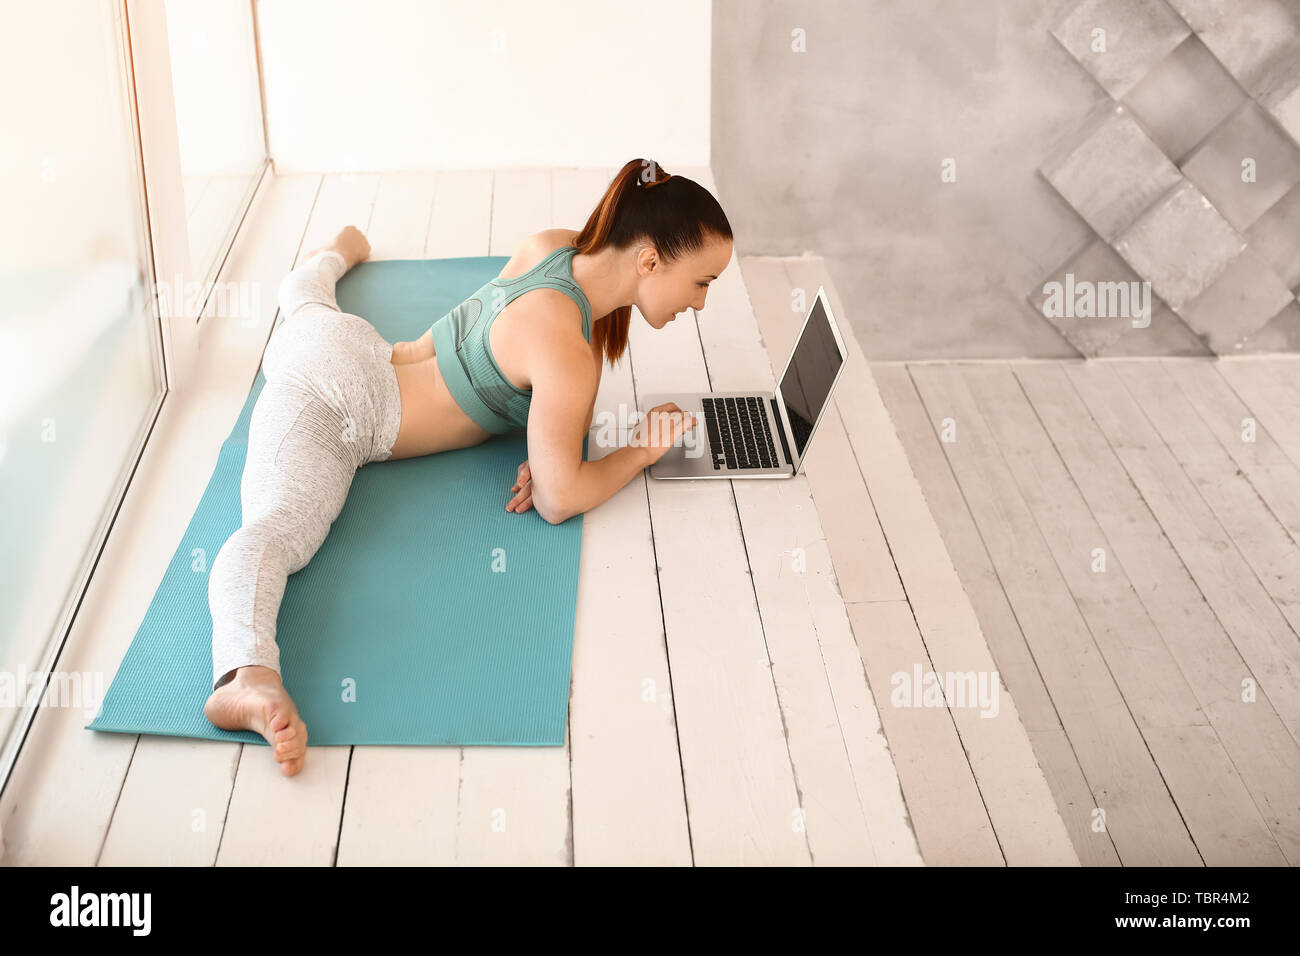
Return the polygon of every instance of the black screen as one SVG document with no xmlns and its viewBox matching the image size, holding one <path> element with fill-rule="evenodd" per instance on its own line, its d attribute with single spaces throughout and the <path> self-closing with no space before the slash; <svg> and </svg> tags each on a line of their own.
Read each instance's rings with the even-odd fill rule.
<svg viewBox="0 0 1300 956">
<path fill-rule="evenodd" d="M 827 399 L 832 385 L 842 363 L 840 353 L 820 296 L 814 302 L 813 309 L 780 385 L 780 393 L 784 401 L 798 455 L 802 456 L 809 437 Z"/>
</svg>

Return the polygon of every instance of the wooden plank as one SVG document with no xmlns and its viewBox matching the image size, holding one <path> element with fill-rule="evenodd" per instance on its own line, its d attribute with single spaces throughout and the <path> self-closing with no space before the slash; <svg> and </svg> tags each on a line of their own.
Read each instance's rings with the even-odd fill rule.
<svg viewBox="0 0 1300 956">
<path fill-rule="evenodd" d="M 1300 808 L 1295 800 L 1295 781 L 1300 778 L 1300 751 L 1265 693 L 1250 705 L 1241 701 L 1241 681 L 1250 674 L 1244 660 L 1192 579 L 1190 573 L 1059 365 L 1016 365 L 1014 371 L 1044 427 L 1137 592 L 1227 750 L 1281 848 L 1293 863 L 1300 857 Z"/>
<path fill-rule="evenodd" d="M 1251 673 L 1238 675 L 1238 681 L 1252 675 L 1277 710 L 1294 738 L 1300 739 L 1300 643 L 1208 507 L 1108 365 L 1068 366 L 1067 374 L 1089 410 L 1241 654 Z"/>
<path fill-rule="evenodd" d="M 1295 633 L 1300 636 L 1300 547 L 1275 517 L 1229 453 L 1196 415 L 1188 415 L 1184 396 L 1158 363 L 1136 362 L 1116 362 L 1113 367 L 1164 442 L 1240 552 Z"/>
<path fill-rule="evenodd" d="M 835 567 L 835 577 L 845 602 L 906 600 L 906 597 L 867 488 L 863 482 L 837 410 L 831 405 L 819 430 L 816 444 L 810 447 L 802 468 L 820 515 Z M 806 305 L 792 296 L 783 262 L 779 259 L 747 258 L 741 262 L 745 283 L 769 359 L 773 381 L 783 370 L 806 312 Z M 794 311 L 793 306 L 804 306 L 804 311 Z"/>
<path fill-rule="evenodd" d="M 424 249 L 429 241 L 435 197 L 439 181 L 438 175 L 431 172 L 382 173 L 367 235 L 371 248 L 371 261 L 425 259 Z"/>
<path fill-rule="evenodd" d="M 803 474 L 790 480 L 732 482 L 794 770 L 799 786 L 812 860 L 821 866 L 873 861 L 889 865 L 922 863 L 920 849 L 909 825 L 901 790 L 885 741 L 827 545 L 823 507 L 836 501 L 814 503 L 812 481 Z M 749 294 L 734 254 L 731 266 L 711 287 L 703 317 L 698 323 L 710 385 L 715 388 L 773 388 L 803 316 L 790 310 L 790 292 Z M 870 504 L 860 526 L 876 547 L 882 581 L 875 594 L 903 597 Z M 857 486 L 859 496 L 842 504 L 861 514 L 865 491 L 844 438 L 839 445 L 856 481 L 839 483 L 840 490 Z M 771 322 L 755 325 L 752 301 L 760 295 L 775 307 Z M 788 280 L 780 263 L 762 270 L 778 288 Z M 704 170 L 697 181 L 716 192 L 712 177 Z M 838 736 L 825 732 L 838 724 Z M 820 475 L 829 475 L 823 458 Z M 824 492 L 834 481 L 820 483 Z"/>
<path fill-rule="evenodd" d="M 1206 866 L 1282 864 L 1287 862 L 1171 652 L 1143 607 L 1121 563 L 1066 470 L 1009 367 L 1000 363 L 965 367 L 962 375 L 1087 625 Z M 1096 548 L 1107 558 L 1104 571 L 1096 570 Z"/>
<path fill-rule="evenodd" d="M 489 245 L 492 222 L 491 211 L 493 174 L 491 170 L 453 170 L 436 173 L 435 197 L 424 252 L 424 258 L 447 258 L 489 255 Z"/>
<path fill-rule="evenodd" d="M 647 485 L 665 637 L 668 648 L 694 859 L 697 865 L 808 865 L 814 856 L 800 819 L 801 804 L 768 648 L 732 486 L 730 481 L 656 481 L 642 475 Z M 701 391 L 711 387 L 694 315 L 653 331 L 634 308 L 630 328 L 631 370 L 640 408 L 646 392 Z M 739 282 L 738 269 L 729 268 L 714 284 Z M 682 168 L 677 172 L 699 181 L 700 173 Z M 720 312 L 718 322 L 732 317 Z"/>
<path fill-rule="evenodd" d="M 526 237 L 550 225 L 552 218 L 550 170 L 545 168 L 512 168 L 494 171 L 493 179 L 491 227 L 488 256 L 512 256 Z"/>
<path fill-rule="evenodd" d="M 969 597 L 1005 685 L 1016 702 L 1027 731 L 1081 863 L 1086 866 L 1118 866 L 1120 861 L 1108 832 L 1093 830 L 1091 816 L 1095 802 L 1011 607 L 941 447 L 940 441 L 904 365 L 873 365 L 873 376 L 966 592 Z"/>
<path fill-rule="evenodd" d="M 1219 373 L 1216 362 L 1183 360 L 1162 362 L 1162 368 L 1176 384 L 1184 400 L 1189 403 L 1260 495 L 1264 502 L 1295 541 L 1300 539 L 1300 496 L 1294 492 L 1300 485 L 1300 468 L 1288 458 L 1266 427 L 1256 421 L 1252 435 L 1247 434 L 1245 421 L 1255 419 L 1254 413 L 1241 400 Z"/>
<path fill-rule="evenodd" d="M 546 228 L 561 228 L 581 231 L 612 179 L 613 171 L 603 167 L 586 167 L 582 168 L 556 168 L 550 170 L 550 197 L 549 216 L 547 222 L 537 225 L 534 231 Z M 593 315 L 593 320 L 601 318 Z"/>
<path fill-rule="evenodd" d="M 240 744 L 242 751 L 217 860 L 217 865 L 332 865 L 335 860 L 351 748 L 345 746 L 311 747 L 309 726 L 309 750 L 301 772 L 292 777 L 283 777 L 268 747 Z M 367 231 L 380 179 L 375 174 L 326 176 L 306 227 L 295 265 L 311 250 L 326 243 L 346 224 Z M 293 799 L 294 813 L 271 812 L 268 808 L 281 806 L 286 799 Z"/>
<path fill-rule="evenodd" d="M 1296 373 L 1292 362 L 1273 358 L 1243 358 L 1222 358 L 1215 366 L 1239 397 L 1250 409 L 1260 426 L 1266 429 L 1294 465 L 1300 468 L 1300 400 L 1284 380 L 1285 375 L 1277 375 L 1275 371 Z"/>
<path fill-rule="evenodd" d="M 1127 865 L 1197 865 L 1202 861 L 1113 679 L 1011 475 L 993 443 L 979 409 L 964 382 L 959 367 L 934 365 L 909 367 L 932 421 L 951 419 L 956 427 L 954 441 L 945 442 L 945 450 L 1065 729 L 1121 859 Z"/>
<path fill-rule="evenodd" d="M 188 524 L 216 460 L 220 445 L 243 405 L 275 312 L 274 297 L 263 297 L 253 330 L 220 323 L 210 333 L 191 388 L 167 396 L 56 668 L 101 675 L 105 690 L 119 665 Z M 85 731 L 91 715 L 69 708 L 40 709 L 0 801 L 8 863 L 20 865 L 94 865 L 112 828 L 126 826 L 125 834 L 158 849 L 178 836 L 165 828 L 148 829 L 141 814 L 134 825 L 125 822 L 141 789 L 123 790 L 139 744 L 147 749 L 139 764 L 156 764 L 148 750 L 159 738 Z M 261 271 L 288 264 L 320 179 L 313 177 L 292 177 L 270 184 L 255 200 L 223 276 L 260 281 Z M 213 788 L 211 774 L 197 780 L 186 795 L 186 809 L 202 808 L 216 834 L 230 784 L 228 768 L 237 745 L 206 742 L 197 753 L 227 767 L 226 785 Z M 203 863 L 213 860 L 186 821 L 186 850 Z M 242 358 L 243 384 L 230 385 L 241 342 L 249 348 Z"/>
<path fill-rule="evenodd" d="M 907 806 L 910 821 L 926 865 L 939 866 L 991 865 L 1001 863 L 1001 852 L 994 862 L 987 844 L 997 845 L 991 822 L 979 803 L 979 790 L 948 709 L 942 706 L 896 705 L 885 699 L 899 678 L 910 679 L 915 666 L 927 673 L 933 669 L 907 601 L 891 602 L 856 602 L 846 605 L 853 631 L 858 637 L 862 664 L 881 704 L 878 711 Z M 955 839 L 953 829 L 960 828 L 967 839 Z"/>
<path fill-rule="evenodd" d="M 834 398 L 885 533 L 934 672 L 939 675 L 993 673 L 995 666 L 977 619 L 954 568 L 851 328 L 851 321 L 818 260 L 786 260 L 792 286 L 813 290 L 824 284 L 840 322 L 850 356 Z M 980 839 L 988 863 L 1031 864 L 1077 865 L 1078 858 L 1031 745 L 1014 699 L 1001 687 L 999 715 L 988 719 L 969 706 L 950 710 L 996 836 Z M 951 820 L 948 840 L 952 843 L 971 839 L 976 832 Z M 873 688 L 878 709 L 887 706 L 881 689 Z M 857 643 L 866 651 L 867 635 L 857 634 Z"/>
</svg>

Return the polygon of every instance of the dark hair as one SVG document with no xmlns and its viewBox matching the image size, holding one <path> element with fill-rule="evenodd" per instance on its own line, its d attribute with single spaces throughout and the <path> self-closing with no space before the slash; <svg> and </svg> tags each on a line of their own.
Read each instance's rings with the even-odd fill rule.
<svg viewBox="0 0 1300 956">
<path fill-rule="evenodd" d="M 640 158 L 631 160 L 615 175 L 583 228 L 571 241 L 580 254 L 593 254 L 607 247 L 625 249 L 640 241 L 649 241 L 666 260 L 672 261 L 701 250 L 708 242 L 733 239 L 731 227 L 719 203 L 708 190 L 689 178 L 665 173 L 655 161 Z M 593 341 L 612 365 L 626 351 L 632 306 L 616 308 L 593 327 Z"/>
</svg>

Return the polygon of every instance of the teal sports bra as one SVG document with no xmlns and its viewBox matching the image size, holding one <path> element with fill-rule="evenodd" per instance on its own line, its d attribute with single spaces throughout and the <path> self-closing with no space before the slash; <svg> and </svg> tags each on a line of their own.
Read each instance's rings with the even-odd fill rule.
<svg viewBox="0 0 1300 956">
<path fill-rule="evenodd" d="M 493 323 L 503 308 L 524 293 L 540 288 L 549 288 L 566 293 L 581 309 L 583 337 L 590 343 L 592 322 L 591 305 L 573 277 L 571 262 L 577 248 L 566 244 L 553 251 L 525 273 L 512 278 L 494 278 L 434 323 L 431 328 L 438 367 L 454 399 L 472 420 L 491 433 L 498 434 L 526 427 L 532 392 L 515 387 L 502 372 L 491 352 L 488 336 Z"/>
</svg>

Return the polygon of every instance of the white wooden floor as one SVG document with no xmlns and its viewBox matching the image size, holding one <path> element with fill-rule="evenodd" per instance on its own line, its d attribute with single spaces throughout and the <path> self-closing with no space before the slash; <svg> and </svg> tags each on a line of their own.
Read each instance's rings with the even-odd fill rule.
<svg viewBox="0 0 1300 956">
<path fill-rule="evenodd" d="M 892 677 L 920 668 L 942 674 L 990 673 L 998 666 L 857 344 L 846 326 L 852 357 L 801 477 L 786 481 L 656 482 L 643 475 L 585 517 L 568 737 L 559 748 L 314 747 L 298 777 L 282 778 L 265 747 L 164 737 L 91 733 L 81 711 L 42 709 L 0 803 L 0 845 L 9 864 L 689 864 L 1077 864 L 1081 807 L 1063 814 L 1050 762 L 1040 769 L 1038 708 L 1021 713 L 1006 675 L 996 718 L 971 707 L 892 706 Z M 257 283 L 261 305 L 255 326 L 213 315 L 203 321 L 199 384 L 168 399 L 58 665 L 65 670 L 115 672 L 186 526 L 253 380 L 275 314 L 274 289 L 299 256 L 349 223 L 368 233 L 374 259 L 512 254 L 522 236 L 548 226 L 580 227 L 614 169 L 544 169 L 418 174 L 274 177 L 258 195 L 221 279 Z M 596 413 L 634 406 L 639 391 L 770 388 L 791 347 L 806 302 L 823 283 L 841 317 L 849 314 L 816 258 L 734 262 L 714 284 L 704 313 L 656 332 L 634 319 L 630 356 L 604 375 Z M 716 190 L 707 168 L 678 171 Z"/>
<path fill-rule="evenodd" d="M 1006 681 L 1015 698 L 1079 854 L 1085 864 L 1166 865 L 1286 865 L 1300 862 L 1300 430 L 1300 357 L 1173 360 L 876 365 L 875 376 Z M 1095 830 L 1089 808 L 1105 809 L 1105 831 Z"/>
</svg>

